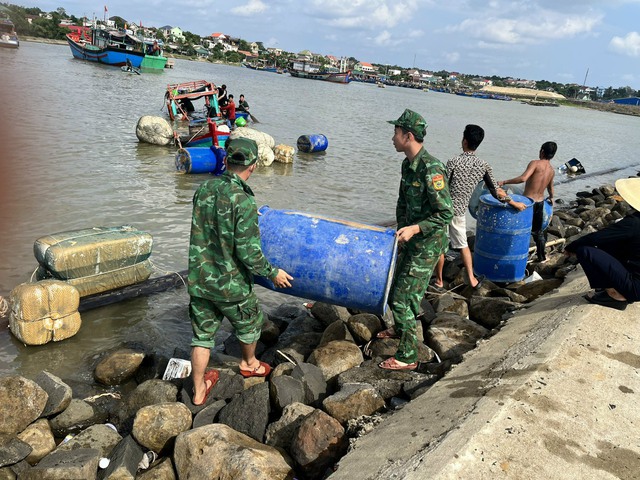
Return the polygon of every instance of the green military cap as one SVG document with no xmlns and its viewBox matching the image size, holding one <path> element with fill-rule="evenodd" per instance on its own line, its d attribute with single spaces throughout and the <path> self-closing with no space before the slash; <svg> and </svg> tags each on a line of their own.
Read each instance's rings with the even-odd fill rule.
<svg viewBox="0 0 640 480">
<path fill-rule="evenodd" d="M 396 120 L 388 121 L 388 123 L 398 126 L 409 132 L 413 133 L 416 140 L 423 140 L 426 133 L 427 124 L 421 115 L 409 109 L 405 109 L 402 115 Z"/>
<path fill-rule="evenodd" d="M 228 140 L 226 144 L 227 158 L 227 163 L 248 166 L 252 165 L 258 160 L 258 146 L 254 140 L 247 138 L 237 138 Z"/>
</svg>

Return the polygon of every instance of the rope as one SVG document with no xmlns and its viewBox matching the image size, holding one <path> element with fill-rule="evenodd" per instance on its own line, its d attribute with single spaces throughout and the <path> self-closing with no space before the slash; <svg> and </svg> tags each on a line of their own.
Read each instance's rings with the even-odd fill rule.
<svg viewBox="0 0 640 480">
<path fill-rule="evenodd" d="M 7 300 L 4 297 L 0 296 L 0 317 L 5 317 L 9 310 L 9 304 Z"/>
<path fill-rule="evenodd" d="M 179 272 L 174 270 L 170 270 L 157 264 L 151 260 L 151 258 L 147 259 L 154 270 L 165 275 L 171 274 L 175 274 L 180 279 L 186 289 L 187 286 L 187 282 L 186 284 L 185 280 Z"/>
</svg>

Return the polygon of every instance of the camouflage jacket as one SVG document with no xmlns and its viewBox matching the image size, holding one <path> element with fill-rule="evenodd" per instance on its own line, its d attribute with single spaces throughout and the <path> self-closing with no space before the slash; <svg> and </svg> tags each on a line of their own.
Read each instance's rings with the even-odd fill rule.
<svg viewBox="0 0 640 480">
<path fill-rule="evenodd" d="M 261 246 L 257 209 L 251 188 L 237 175 L 226 172 L 220 176 L 205 182 L 198 188 L 194 196 L 189 255 L 188 291 L 190 295 L 217 301 L 232 302 L 242 300 L 253 290 L 253 274 L 273 279 L 279 271 L 264 257 Z"/>
<path fill-rule="evenodd" d="M 405 158 L 402 165 L 402 174 L 396 210 L 396 217 L 399 228 L 416 224 L 420 227 L 421 234 L 415 235 L 409 242 L 417 248 L 434 248 L 438 250 L 438 254 L 446 249 L 448 240 L 447 235 L 447 228 L 453 217 L 453 208 L 446 176 L 445 166 L 437 159 L 422 148 L 412 162 Z"/>
</svg>

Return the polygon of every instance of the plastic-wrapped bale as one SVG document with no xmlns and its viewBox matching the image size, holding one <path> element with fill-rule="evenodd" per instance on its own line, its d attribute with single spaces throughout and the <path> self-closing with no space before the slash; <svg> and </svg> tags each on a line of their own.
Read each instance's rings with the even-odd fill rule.
<svg viewBox="0 0 640 480">
<path fill-rule="evenodd" d="M 78 290 L 80 297 L 83 297 L 108 291 L 139 283 L 148 279 L 154 271 L 150 259 L 145 261 L 129 266 L 107 272 L 77 278 L 65 279 L 63 281 L 73 286 Z M 54 274 L 41 266 L 36 273 L 36 279 L 56 278 Z"/>
<path fill-rule="evenodd" d="M 75 287 L 59 280 L 45 280 L 35 283 L 24 283 L 14 288 L 10 293 L 11 311 L 9 322 L 11 332 L 22 342 L 29 345 L 41 345 L 53 341 L 59 341 L 73 336 L 79 331 L 81 324 L 81 318 L 78 312 L 80 294 Z"/>
<path fill-rule="evenodd" d="M 272 149 L 273 149 L 275 145 L 275 141 L 273 137 L 267 133 L 261 132 L 252 128 L 246 127 L 239 127 L 231 131 L 229 138 L 231 139 L 238 138 L 249 138 L 255 141 L 258 145 L 265 144 Z"/>
<path fill-rule="evenodd" d="M 153 241 L 152 236 L 148 233 L 139 231 L 130 225 L 114 227 L 100 227 L 62 232 L 42 237 L 36 240 L 34 247 L 34 254 L 39 263 L 45 267 L 56 278 L 65 280 L 97 275 L 132 266 L 148 259 L 151 253 Z"/>
<path fill-rule="evenodd" d="M 293 159 L 295 151 L 294 147 L 283 144 L 275 145 L 274 151 L 275 157 L 275 161 L 282 163 L 293 163 Z"/>
<path fill-rule="evenodd" d="M 264 144 L 258 144 L 258 166 L 270 166 L 274 162 L 275 158 L 274 152 L 268 145 Z"/>
</svg>

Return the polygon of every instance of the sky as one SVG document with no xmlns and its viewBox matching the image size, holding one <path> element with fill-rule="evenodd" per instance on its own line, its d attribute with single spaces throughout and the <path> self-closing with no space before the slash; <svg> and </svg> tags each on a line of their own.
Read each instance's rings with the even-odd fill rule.
<svg viewBox="0 0 640 480">
<path fill-rule="evenodd" d="M 326 55 L 354 57 L 360 61 L 435 71 L 443 70 L 481 76 L 496 76 L 615 88 L 628 86 L 640 91 L 640 0 L 231 0 L 108 0 L 105 4 L 84 0 L 33 0 L 34 4 L 21 4 L 51 11 L 61 7 L 71 15 L 103 18 L 105 5 L 109 16 L 119 16 L 131 22 L 156 27 L 171 25 L 201 36 L 218 32 L 292 52 L 307 50 Z"/>
</svg>

